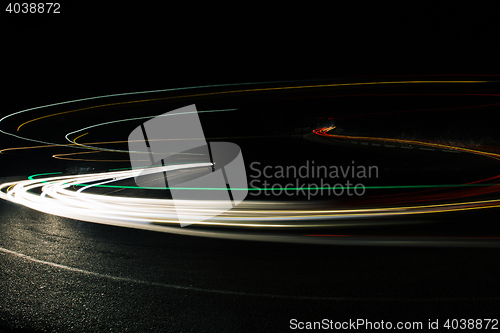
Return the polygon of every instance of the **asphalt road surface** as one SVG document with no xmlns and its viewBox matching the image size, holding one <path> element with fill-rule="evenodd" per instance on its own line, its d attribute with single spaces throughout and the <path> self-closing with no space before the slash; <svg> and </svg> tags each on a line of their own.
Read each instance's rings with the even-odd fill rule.
<svg viewBox="0 0 500 333">
<path fill-rule="evenodd" d="M 336 321 L 346 321 L 361 318 L 373 321 L 422 321 L 426 326 L 429 319 L 498 318 L 500 294 L 498 259 L 499 249 L 493 248 L 349 247 L 226 240 L 158 233 L 78 221 L 40 213 L 2 200 L 0 207 L 3 214 L 0 223 L 0 267 L 1 281 L 0 326 L 6 331 L 126 331 L 197 332 L 290 331 L 290 319 L 302 321 L 318 321 L 326 318 Z"/>
</svg>

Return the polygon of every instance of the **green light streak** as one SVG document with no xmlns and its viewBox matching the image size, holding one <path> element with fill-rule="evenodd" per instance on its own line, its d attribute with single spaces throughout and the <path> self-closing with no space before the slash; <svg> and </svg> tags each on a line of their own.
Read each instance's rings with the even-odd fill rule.
<svg viewBox="0 0 500 333">
<path fill-rule="evenodd" d="M 443 185 L 408 185 L 386 186 L 364 186 L 365 189 L 401 189 L 424 188 L 436 188 L 459 187 L 498 186 L 500 186 L 500 184 L 445 184 Z M 91 187 L 128 189 L 142 189 L 163 190 L 167 189 L 186 190 L 223 190 L 227 191 L 227 187 L 221 188 L 199 188 L 177 187 L 144 187 L 134 186 L 112 185 L 95 185 Z M 304 187 L 300 188 L 294 187 L 282 187 L 278 188 L 231 188 L 231 190 L 252 191 L 294 190 L 300 191 L 323 190 L 334 190 L 336 187 Z M 51 173 L 42 173 L 29 176 L 28 179 L 33 180 L 35 177 L 40 176 L 56 174 L 60 174 L 63 172 L 55 172 Z M 78 186 L 80 187 L 89 186 L 89 184 L 75 184 L 72 186 Z M 344 187 L 343 185 L 342 189 L 355 189 L 355 186 Z M 124 168 L 122 169 L 111 169 L 112 170 L 126 170 L 132 168 Z"/>
<path fill-rule="evenodd" d="M 46 175 L 57 174 L 62 174 L 62 172 L 54 172 L 50 173 L 44 173 L 32 175 L 27 178 L 30 180 L 34 180 L 35 177 L 40 176 Z"/>
<path fill-rule="evenodd" d="M 455 184 L 451 185 L 412 185 L 390 186 L 364 186 L 365 189 L 398 189 L 421 188 L 434 188 L 457 187 L 487 186 L 499 186 L 500 184 Z M 156 189 L 161 190 L 165 189 L 186 190 L 223 190 L 227 191 L 227 187 L 221 188 L 198 188 L 176 187 L 147 187 L 129 186 L 107 185 L 95 185 L 95 187 L 115 188 L 132 189 Z M 287 188 L 283 187 L 278 188 L 231 188 L 231 190 L 242 190 L 255 191 L 259 190 L 263 191 L 284 190 L 303 190 L 307 191 L 314 190 L 325 190 L 336 189 L 333 187 L 311 187 L 295 188 L 289 187 Z M 355 189 L 355 186 L 343 186 L 342 189 Z M 73 186 L 87 186 L 89 185 L 83 184 L 76 184 Z"/>
</svg>

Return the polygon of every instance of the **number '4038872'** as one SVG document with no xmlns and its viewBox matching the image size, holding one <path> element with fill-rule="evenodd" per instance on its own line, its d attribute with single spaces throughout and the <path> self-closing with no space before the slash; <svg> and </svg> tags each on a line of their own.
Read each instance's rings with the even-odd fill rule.
<svg viewBox="0 0 500 333">
<path fill-rule="evenodd" d="M 8 3 L 6 10 L 9 13 L 16 13 L 14 14 L 23 13 L 32 13 L 30 14 L 38 13 L 40 14 L 45 13 L 49 13 L 56 14 L 60 13 L 60 3 Z"/>
</svg>

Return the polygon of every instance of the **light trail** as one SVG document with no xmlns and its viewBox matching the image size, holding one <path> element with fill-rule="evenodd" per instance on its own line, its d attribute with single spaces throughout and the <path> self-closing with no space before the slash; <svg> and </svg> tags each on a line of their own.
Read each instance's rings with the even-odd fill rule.
<svg viewBox="0 0 500 333">
<path fill-rule="evenodd" d="M 387 138 L 373 137 L 355 136 L 335 134 L 331 134 L 327 133 L 334 130 L 336 126 L 324 127 L 313 130 L 314 134 L 321 136 L 345 140 L 357 140 L 372 141 L 389 142 L 408 145 L 419 146 L 426 146 L 443 149 L 456 150 L 483 156 L 497 160 L 500 160 L 500 155 L 496 153 L 467 148 L 456 146 L 446 145 L 422 141 Z M 411 194 L 407 194 L 405 199 L 398 198 L 399 201 L 378 200 L 379 203 L 386 204 L 390 203 L 395 204 L 400 203 L 426 201 L 460 199 L 465 197 L 491 193 L 500 191 L 500 184 L 494 183 L 483 188 L 477 189 L 473 188 L 460 191 L 454 191 L 450 193 L 443 193 L 432 195 L 428 195 L 412 196 Z M 473 187 L 484 181 L 491 180 L 499 181 L 500 175 L 481 180 L 462 185 L 464 187 Z M 377 203 L 377 200 L 369 199 L 365 201 L 373 203 Z M 460 185 L 456 187 L 461 187 Z"/>
<path fill-rule="evenodd" d="M 214 229 L 210 232 L 172 228 L 180 223 L 176 217 L 180 210 L 183 215 L 190 218 L 190 224 L 205 226 L 218 226 L 249 229 L 290 228 L 316 228 L 390 224 L 391 222 L 376 220 L 370 218 L 379 218 L 482 209 L 500 207 L 500 199 L 468 201 L 461 200 L 435 204 L 409 204 L 402 207 L 379 204 L 375 207 L 352 209 L 347 208 L 331 209 L 331 204 L 312 202 L 286 202 L 246 201 L 234 208 L 209 220 L 199 221 L 207 212 L 219 208 L 221 202 L 186 200 L 181 204 L 168 199 L 157 199 L 91 194 L 87 190 L 100 187 L 133 188 L 112 183 L 134 178 L 140 174 L 162 174 L 167 170 L 181 170 L 211 165 L 208 163 L 161 166 L 144 169 L 123 170 L 82 175 L 54 176 L 7 183 L 0 185 L 0 198 L 46 213 L 90 222 L 159 231 L 219 237 L 223 234 Z M 491 81 L 395 81 L 393 82 L 367 82 L 324 84 L 232 90 L 148 99 L 115 103 L 110 103 L 51 114 L 32 119 L 19 125 L 17 132 L 25 125 L 50 117 L 113 105 L 140 103 L 148 101 L 255 92 L 365 85 L 464 83 L 485 83 Z M 357 136 L 342 136 L 327 133 L 334 128 L 321 128 L 313 131 L 317 135 L 323 136 L 371 141 L 380 141 L 429 146 L 442 149 L 458 150 L 485 156 L 500 160 L 500 154 L 461 147 L 418 141 Z M 130 153 L 125 150 L 110 149 L 77 143 L 76 140 L 84 136 L 81 132 L 104 125 L 153 117 L 139 117 L 118 120 L 90 126 L 66 134 L 65 138 L 70 144 L 49 144 L 53 146 L 75 147 L 94 150 L 75 154 L 94 153 L 100 151 Z M 498 184 L 462 184 L 460 185 L 420 185 L 434 187 L 492 187 L 491 192 L 498 191 Z M 80 101 L 109 97 L 169 91 L 161 90 L 104 96 L 79 100 Z M 76 102 L 70 101 L 21 111 L 0 119 L 0 122 L 9 117 L 32 110 Z M 27 138 L 1 131 L 6 134 L 19 138 L 42 143 L 46 142 Z M 350 238 L 355 235 L 329 235 L 337 237 Z M 412 186 L 393 186 L 393 188 L 407 188 Z M 207 88 L 231 85 L 203 86 Z M 318 236 L 327 236 L 310 234 L 303 237 Z M 2 150 L 26 149 L 22 147 Z M 68 137 L 80 134 L 72 140 Z M 59 154 L 54 156 L 66 156 L 71 154 Z M 78 185 L 79 190 L 70 190 Z M 199 190 L 218 190 L 216 189 L 195 189 Z M 382 186 L 372 188 L 391 188 Z M 204 111 L 215 112 L 224 110 Z M 239 236 L 233 238 L 245 239 Z M 464 237 L 469 239 L 478 237 Z"/>
<path fill-rule="evenodd" d="M 187 95 L 158 98 L 112 103 L 96 106 L 87 107 L 69 111 L 61 112 L 36 118 L 23 123 L 17 128 L 18 132 L 22 126 L 35 121 L 57 115 L 65 114 L 87 110 L 102 107 L 139 103 L 182 98 L 190 98 L 229 94 L 271 91 L 286 90 L 301 89 L 320 88 L 367 85 L 382 85 L 405 84 L 437 84 L 486 83 L 490 81 L 471 80 L 437 81 L 413 80 L 415 81 L 390 81 L 368 82 L 342 83 L 309 85 L 293 86 L 282 87 L 260 88 L 249 89 L 229 90 L 220 91 L 216 92 L 202 93 Z M 2 118 L 0 122 L 4 119 Z"/>
<path fill-rule="evenodd" d="M 0 197 L 5 199 L 45 213 L 92 222 L 156 230 L 161 230 L 161 225 L 179 224 L 176 215 L 180 209 L 194 224 L 203 225 L 237 227 L 282 228 L 310 228 L 358 225 L 361 218 L 398 216 L 500 207 L 500 199 L 399 207 L 385 207 L 354 209 L 331 209 L 314 202 L 280 202 L 246 201 L 225 213 L 206 221 L 198 221 L 198 216 L 219 207 L 222 203 L 215 201 L 186 200 L 180 205 L 169 199 L 156 199 L 90 194 L 83 191 L 93 187 L 132 178 L 141 174 L 157 174 L 162 175 L 164 171 L 179 170 L 210 166 L 210 162 L 186 165 L 180 165 L 82 175 L 66 176 L 58 176 L 20 181 L 0 185 Z M 84 183 L 93 183 L 76 191 L 70 190 L 72 186 Z M 367 220 L 365 224 L 376 225 L 381 222 Z M 348 221 L 355 217 L 353 223 Z"/>
<path fill-rule="evenodd" d="M 112 152 L 124 153 L 128 154 L 131 153 L 127 150 L 109 149 L 77 143 L 76 140 L 84 135 L 78 136 L 72 140 L 69 137 L 83 131 L 88 130 L 102 126 L 124 122 L 139 120 L 156 118 L 153 116 L 147 116 L 145 117 L 137 117 L 106 122 L 93 125 L 71 132 L 65 135 L 65 139 L 71 143 L 80 146 L 80 147 L 94 150 Z M 235 111 L 239 109 L 234 108 L 232 109 L 210 110 L 202 111 L 198 111 L 195 113 L 205 113 L 220 112 Z M 192 112 L 186 112 L 182 113 L 169 114 L 169 113 L 157 116 L 155 117 L 161 117 L 181 115 L 185 114 L 194 113 Z M 158 141 L 154 139 L 150 141 Z M 141 151 L 136 153 L 142 153 Z M 167 141 L 165 140 L 159 140 L 162 141 Z"/>
<path fill-rule="evenodd" d="M 216 201 L 187 201 L 180 207 L 174 207 L 171 200 L 89 194 L 84 191 L 100 184 L 123 180 L 144 174 L 145 170 L 138 169 L 95 174 L 68 176 L 55 176 L 36 179 L 33 175 L 27 180 L 0 185 L 0 197 L 45 213 L 90 222 L 110 225 L 186 235 L 230 239 L 299 243 L 358 245 L 387 245 L 400 246 L 404 245 L 439 246 L 498 246 L 500 243 L 493 237 L 406 237 L 343 235 L 332 235 L 325 237 L 315 234 L 298 235 L 261 233 L 266 229 L 313 228 L 387 225 L 401 223 L 407 224 L 412 222 L 383 221 L 370 219 L 372 217 L 384 217 L 445 212 L 500 207 L 500 200 L 484 200 L 444 204 L 401 207 L 382 207 L 363 209 L 332 209 L 327 205 L 310 202 L 287 202 L 245 201 L 229 211 L 206 221 L 198 222 L 197 217 L 218 206 Z M 191 217 L 193 224 L 198 225 L 231 227 L 223 229 L 200 230 L 189 228 L 179 228 L 176 216 L 179 209 Z M 210 165 L 206 163 L 197 165 L 182 165 L 151 168 L 146 172 L 162 174 L 164 170 L 178 170 Z M 70 190 L 73 185 L 87 182 L 92 184 L 77 191 Z M 238 232 L 243 227 L 246 232 Z"/>
<path fill-rule="evenodd" d="M 356 136 L 349 136 L 337 134 L 328 134 L 328 132 L 336 127 L 325 127 L 323 128 L 316 129 L 312 132 L 318 135 L 323 136 L 342 139 L 359 140 L 374 141 L 391 142 L 409 144 L 434 147 L 437 148 L 452 150 L 455 150 L 481 155 L 493 158 L 499 160 L 500 156 L 499 154 L 477 150 L 461 147 L 441 144 L 422 141 L 387 138 L 374 137 Z"/>
<path fill-rule="evenodd" d="M 64 114 L 75 113 L 81 111 L 103 107 L 130 104 L 134 104 L 154 101 L 211 96 L 228 94 L 247 93 L 251 93 L 267 91 L 279 91 L 299 89 L 328 88 L 348 86 L 379 85 L 416 84 L 470 84 L 487 83 L 493 81 L 481 80 L 444 80 L 440 81 L 418 80 L 412 81 L 390 81 L 345 83 L 323 84 L 277 87 L 231 90 L 176 96 L 157 98 L 144 99 L 140 100 L 104 104 L 62 112 L 35 118 L 23 123 L 17 127 L 17 132 L 25 125 L 36 121 L 58 115 Z M 19 111 L 4 117 L 0 119 L 0 124 L 8 118 L 17 115 L 31 111 L 50 107 L 78 102 L 112 97 L 165 92 L 205 88 L 214 88 L 227 86 L 250 85 L 263 84 L 261 83 L 243 83 L 241 84 L 229 84 L 168 89 L 119 94 L 100 96 L 51 104 Z M 44 144 L 53 145 L 58 143 L 52 143 L 35 139 L 28 138 L 12 133 L 7 132 L 0 129 L 0 133 L 12 136 L 21 139 Z M 278 81 L 274 82 L 267 82 L 267 84 L 278 83 L 283 83 L 283 81 Z M 61 146 L 69 146 L 66 144 L 57 144 Z"/>
</svg>

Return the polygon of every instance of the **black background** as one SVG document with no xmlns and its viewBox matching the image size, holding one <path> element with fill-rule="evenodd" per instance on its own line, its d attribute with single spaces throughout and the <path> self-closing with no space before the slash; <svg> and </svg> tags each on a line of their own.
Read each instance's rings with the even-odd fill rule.
<svg viewBox="0 0 500 333">
<path fill-rule="evenodd" d="M 47 102 L 95 95 L 144 89 L 156 89 L 204 84 L 246 82 L 271 80 L 335 78 L 345 76 L 451 74 L 495 74 L 495 63 L 489 62 L 496 55 L 494 21 L 487 19 L 488 8 L 453 7 L 443 8 L 416 6 L 356 6 L 289 4 L 260 5 L 247 3 L 229 6 L 221 4 L 185 2 L 160 5 L 146 2 L 136 3 L 103 4 L 98 2 L 63 2 L 59 14 L 9 14 L 2 9 L 1 51 L 4 93 L 2 114 L 23 107 L 42 105 Z"/>
</svg>

